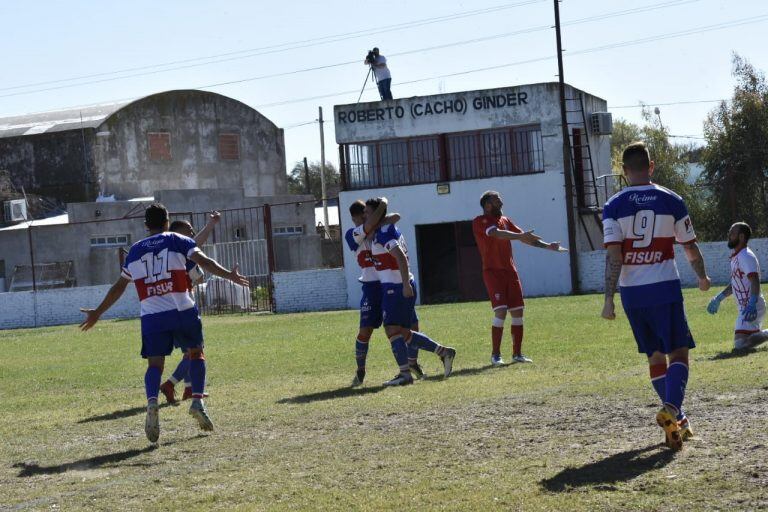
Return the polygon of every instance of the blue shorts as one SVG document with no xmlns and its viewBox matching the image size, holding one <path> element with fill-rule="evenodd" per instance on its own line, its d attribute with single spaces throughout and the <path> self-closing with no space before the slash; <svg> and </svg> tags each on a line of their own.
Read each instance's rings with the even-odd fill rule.
<svg viewBox="0 0 768 512">
<path fill-rule="evenodd" d="M 379 281 L 362 282 L 362 296 L 360 304 L 360 327 L 363 328 L 369 327 L 374 328 L 379 328 L 382 324 L 382 287 Z"/>
<path fill-rule="evenodd" d="M 638 352 L 643 353 L 650 357 L 655 351 L 668 354 L 679 348 L 694 348 L 695 344 L 690 331 L 685 314 L 683 302 L 674 302 L 650 307 L 625 308 L 625 312 L 637 342 Z"/>
<path fill-rule="evenodd" d="M 382 284 L 382 300 L 383 322 L 384 326 L 391 325 L 409 328 L 418 323 L 418 317 L 415 310 L 415 306 L 417 297 L 417 289 L 415 283 L 411 281 L 414 292 L 414 296 L 406 299 L 403 295 L 403 284 Z"/>
<path fill-rule="evenodd" d="M 201 319 L 196 307 L 182 312 L 174 311 L 164 313 L 164 325 L 169 327 L 165 330 L 149 329 L 142 328 L 142 341 L 141 356 L 144 358 L 170 355 L 175 347 L 185 351 L 192 348 L 203 348 L 204 344 Z"/>
</svg>

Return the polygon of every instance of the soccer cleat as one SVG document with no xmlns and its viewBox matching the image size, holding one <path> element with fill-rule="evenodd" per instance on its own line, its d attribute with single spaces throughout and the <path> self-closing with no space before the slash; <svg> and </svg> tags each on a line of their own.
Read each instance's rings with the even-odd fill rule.
<svg viewBox="0 0 768 512">
<path fill-rule="evenodd" d="M 400 372 L 392 379 L 383 383 L 384 386 L 397 386 L 408 385 L 413 384 L 414 381 L 412 376 L 410 373 Z"/>
<path fill-rule="evenodd" d="M 531 359 L 526 356 L 521 354 L 516 354 L 518 355 L 513 355 L 512 360 L 513 363 L 532 363 L 532 359 Z"/>
<path fill-rule="evenodd" d="M 147 406 L 147 412 L 145 422 L 145 431 L 147 438 L 151 443 L 155 443 L 158 441 L 160 433 L 159 418 L 159 409 L 157 403 L 153 402 Z"/>
<path fill-rule="evenodd" d="M 366 374 L 364 369 L 358 369 L 354 378 L 351 384 L 351 387 L 358 387 L 362 385 Z"/>
<path fill-rule="evenodd" d="M 681 435 L 681 430 L 676 418 L 676 414 L 670 412 L 666 406 L 657 413 L 656 418 L 658 424 L 665 431 L 665 444 L 671 449 L 677 451 L 682 450 L 683 446 L 683 441 Z"/>
<path fill-rule="evenodd" d="M 454 360 L 456 355 L 456 351 L 454 348 L 446 347 L 444 355 L 440 357 L 443 363 L 444 369 L 444 377 L 446 378 L 450 376 L 452 372 L 452 368 Z"/>
<path fill-rule="evenodd" d="M 175 396 L 175 391 L 174 384 L 170 381 L 166 381 L 159 388 L 165 397 L 168 403 L 172 405 L 178 405 L 178 401 Z"/>
<path fill-rule="evenodd" d="M 194 399 L 190 407 L 189 412 L 197 421 L 202 431 L 213 431 L 213 424 L 208 415 L 205 406 L 202 401 L 198 399 Z"/>
<path fill-rule="evenodd" d="M 418 380 L 419 379 L 423 379 L 425 376 L 425 374 L 418 362 L 414 362 L 409 365 L 409 367 L 413 376 Z"/>
<path fill-rule="evenodd" d="M 192 392 L 192 388 L 190 387 L 185 387 L 182 397 L 182 400 L 186 400 L 191 399 L 193 394 Z M 203 398 L 206 398 L 210 395 L 206 392 L 203 393 Z"/>
<path fill-rule="evenodd" d="M 688 441 L 694 438 L 694 433 L 689 422 L 688 418 L 684 416 L 682 420 L 678 421 L 678 424 L 680 428 L 680 435 L 683 442 Z"/>
<path fill-rule="evenodd" d="M 494 367 L 499 367 L 505 364 L 505 363 L 502 358 L 501 355 L 492 355 L 491 358 L 491 365 Z"/>
</svg>

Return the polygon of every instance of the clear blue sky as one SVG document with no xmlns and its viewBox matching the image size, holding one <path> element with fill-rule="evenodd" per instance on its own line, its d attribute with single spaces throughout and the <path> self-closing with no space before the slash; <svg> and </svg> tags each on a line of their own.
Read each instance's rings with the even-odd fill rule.
<svg viewBox="0 0 768 512">
<path fill-rule="evenodd" d="M 300 69 L 356 61 L 327 69 L 209 88 L 251 105 L 286 130 L 287 168 L 302 157 L 319 160 L 318 125 L 290 126 L 315 120 L 320 104 L 331 121 L 333 104 L 354 103 L 367 72 L 361 62 L 368 48 L 378 46 L 389 60 L 395 98 L 557 80 L 552 0 L 435 0 L 374 2 L 344 0 L 275 2 L 249 1 L 212 2 L 196 0 L 109 2 L 58 2 L 50 1 L 4 2 L 0 5 L 0 44 L 3 49 L 0 88 L 0 117 L 138 97 L 169 89 L 191 88 Z M 653 0 L 631 1 L 566 0 L 561 3 L 565 56 L 566 81 L 607 100 L 610 108 L 644 102 L 651 104 L 729 98 L 732 91 L 731 52 L 738 52 L 760 69 L 768 70 L 768 53 L 765 44 L 768 27 L 768 4 L 759 0 Z M 353 32 L 364 32 L 359 36 L 266 55 L 233 54 L 238 59 L 164 72 L 156 72 L 180 64 L 29 87 L 34 84 L 260 48 Z M 662 121 L 673 134 L 701 136 L 704 117 L 715 103 L 660 106 Z M 541 61 L 405 85 L 401 82 L 548 57 Z M 749 24 L 667 39 L 657 37 L 747 19 Z M 398 55 L 404 52 L 536 28 L 543 29 L 450 47 Z M 409 27 L 404 23 L 499 7 L 491 12 Z M 327 159 L 338 161 L 332 123 L 326 125 Z M 653 37 L 651 42 L 581 54 L 577 51 Z M 574 20 L 634 9 L 646 11 L 571 25 Z M 611 109 L 616 117 L 640 121 L 640 108 Z M 275 106 L 265 105 L 345 91 L 356 91 L 334 97 Z M 152 74 L 70 87 L 74 84 L 148 72 Z M 379 97 L 372 87 L 362 97 L 370 101 Z M 34 90 L 62 86 L 66 88 L 22 94 Z"/>
</svg>

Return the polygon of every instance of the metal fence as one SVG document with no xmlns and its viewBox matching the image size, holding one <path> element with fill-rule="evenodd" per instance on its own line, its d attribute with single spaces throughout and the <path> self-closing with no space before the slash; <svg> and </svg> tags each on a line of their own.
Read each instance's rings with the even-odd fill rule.
<svg viewBox="0 0 768 512">
<path fill-rule="evenodd" d="M 203 252 L 228 269 L 238 265 L 240 273 L 248 278 L 250 287 L 242 287 L 212 275 L 205 275 L 193 288 L 197 304 L 203 314 L 274 311 L 272 272 L 336 266 L 341 265 L 341 244 L 337 229 L 317 229 L 313 201 L 218 210 L 220 214 L 219 222 L 213 223 L 210 212 L 171 212 L 171 221 L 181 220 L 189 223 L 197 236 L 203 234 L 205 240 L 198 244 Z M 130 245 L 147 236 L 143 221 L 144 203 L 132 208 L 124 217 L 69 222 L 69 218 L 45 219 L 0 230 L 0 284 L 5 283 L 7 291 L 35 291 L 56 288 L 101 285 L 115 282 Z M 211 225 L 206 237 L 202 232 L 209 221 Z M 95 202 L 94 208 L 108 208 Z"/>
</svg>

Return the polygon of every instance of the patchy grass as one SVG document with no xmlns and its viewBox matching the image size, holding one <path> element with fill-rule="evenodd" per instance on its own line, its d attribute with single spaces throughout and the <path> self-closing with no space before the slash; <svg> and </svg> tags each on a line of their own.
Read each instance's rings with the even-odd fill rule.
<svg viewBox="0 0 768 512">
<path fill-rule="evenodd" d="M 768 508 L 768 428 L 768 350 L 742 355 L 729 352 L 734 309 L 730 300 L 716 318 L 703 312 L 709 294 L 687 291 L 687 307 L 692 330 L 699 346 L 693 353 L 687 408 L 698 437 L 681 454 L 670 453 L 660 443 L 663 437 L 653 418 L 658 406 L 642 355 L 637 354 L 626 320 L 600 321 L 600 296 L 530 299 L 526 313 L 526 351 L 535 364 L 489 368 L 490 311 L 485 302 L 419 308 L 422 328 L 433 337 L 458 349 L 454 377 L 439 379 L 440 362 L 430 353 L 420 357 L 432 377 L 405 388 L 384 389 L 379 384 L 394 374 L 394 362 L 383 334 L 377 331 L 371 343 L 366 387 L 352 390 L 347 387 L 354 373 L 355 312 L 290 315 L 209 317 L 205 321 L 211 399 L 207 400 L 217 431 L 201 435 L 185 406 L 161 408 L 161 444 L 150 447 L 143 434 L 143 361 L 139 358 L 138 321 L 104 322 L 86 334 L 72 326 L 1 332 L 0 372 L 0 508 L 4 509 L 365 510 L 644 510 Z M 507 326 L 504 354 L 509 358 L 510 344 Z"/>
</svg>

